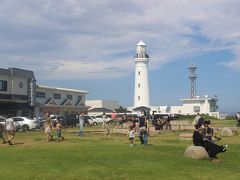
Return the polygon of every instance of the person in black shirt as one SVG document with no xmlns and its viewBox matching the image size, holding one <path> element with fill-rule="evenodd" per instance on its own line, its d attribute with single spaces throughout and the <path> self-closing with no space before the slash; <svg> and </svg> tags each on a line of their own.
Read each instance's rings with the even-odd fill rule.
<svg viewBox="0 0 240 180">
<path fill-rule="evenodd" d="M 201 128 L 201 126 L 197 125 L 196 124 L 195 129 L 193 133 L 193 142 L 195 146 L 201 146 L 205 148 L 208 154 L 211 161 L 214 159 L 217 159 L 217 156 L 216 155 L 221 152 L 225 152 L 227 147 L 227 145 L 223 146 L 218 146 L 220 145 L 215 144 L 207 139 L 205 137 L 204 139 L 201 133 L 200 134 Z"/>
<path fill-rule="evenodd" d="M 210 120 L 205 120 L 203 124 L 202 134 L 203 138 L 205 138 L 212 142 L 213 142 L 213 139 L 212 138 L 214 134 L 214 132 L 213 128 L 209 127 L 210 123 Z"/>
<path fill-rule="evenodd" d="M 139 118 L 139 138 L 141 142 L 141 144 L 147 145 L 148 141 L 148 136 L 147 127 L 148 129 L 147 124 L 146 113 L 143 109 L 143 111 L 141 111 L 141 116 Z"/>
</svg>

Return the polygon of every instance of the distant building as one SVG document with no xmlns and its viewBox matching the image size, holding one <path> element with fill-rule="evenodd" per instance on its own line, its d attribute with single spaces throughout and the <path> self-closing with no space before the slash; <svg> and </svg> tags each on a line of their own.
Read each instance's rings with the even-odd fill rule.
<svg viewBox="0 0 240 180">
<path fill-rule="evenodd" d="M 206 95 L 203 97 L 196 96 L 195 98 L 183 99 L 179 100 L 184 104 L 181 106 L 164 106 L 152 107 L 151 110 L 156 112 L 159 113 L 169 113 L 187 115 L 194 115 L 198 113 L 203 114 L 207 114 L 214 117 L 219 118 L 219 112 L 217 112 L 218 108 L 217 103 L 218 99 L 215 97 L 211 98 Z"/>
<path fill-rule="evenodd" d="M 90 107 L 86 106 L 85 103 L 86 96 L 89 92 L 87 91 L 71 89 L 57 87 L 41 86 L 37 85 L 36 88 L 36 99 L 40 112 L 44 113 L 48 112 L 56 114 L 70 113 L 74 113 L 87 112 L 87 111 Z"/>
<path fill-rule="evenodd" d="M 113 111 L 116 109 L 117 109 L 121 106 L 119 106 L 119 101 L 113 100 L 86 100 L 86 105 L 91 107 L 92 108 L 104 108 L 109 109 Z"/>
<path fill-rule="evenodd" d="M 114 111 L 106 108 L 91 108 L 90 110 L 89 108 L 88 115 L 95 116 L 99 115 L 103 115 L 103 113 L 108 114 L 110 114 Z"/>
<path fill-rule="evenodd" d="M 0 67 L 0 115 L 13 116 L 28 116 L 30 117 L 37 116 L 41 113 L 49 112 L 57 114 L 61 114 L 65 112 L 70 112 L 74 113 L 85 112 L 90 108 L 85 105 L 86 94 L 90 93 L 87 91 L 71 89 L 55 87 L 43 86 L 36 85 L 36 80 L 33 71 L 15 68 L 1 69 Z"/>
</svg>

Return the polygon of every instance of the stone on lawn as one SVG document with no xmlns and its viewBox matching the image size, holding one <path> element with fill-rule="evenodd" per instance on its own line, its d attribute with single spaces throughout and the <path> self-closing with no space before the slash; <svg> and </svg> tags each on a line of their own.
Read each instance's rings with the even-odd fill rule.
<svg viewBox="0 0 240 180">
<path fill-rule="evenodd" d="M 224 127 L 221 132 L 221 136 L 227 136 L 228 137 L 233 136 L 233 132 L 230 128 Z"/>
<path fill-rule="evenodd" d="M 184 156 L 190 158 L 198 160 L 203 160 L 201 159 L 207 158 L 209 157 L 207 152 L 206 152 L 205 148 L 200 146 L 196 146 L 192 145 L 192 146 L 187 147 L 184 153 Z"/>
</svg>

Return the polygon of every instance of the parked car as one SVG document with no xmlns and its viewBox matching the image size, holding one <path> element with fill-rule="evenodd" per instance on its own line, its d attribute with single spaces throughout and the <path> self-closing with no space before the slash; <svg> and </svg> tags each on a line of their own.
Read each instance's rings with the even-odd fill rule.
<svg viewBox="0 0 240 180">
<path fill-rule="evenodd" d="M 84 116 L 84 125 L 97 125 L 96 121 L 93 116 L 85 115 Z"/>
<path fill-rule="evenodd" d="M 103 123 L 103 119 L 102 115 L 97 115 L 99 116 L 94 116 L 94 121 L 95 119 L 94 123 L 100 124 Z M 112 122 L 111 121 L 112 119 L 110 117 L 106 116 L 106 123 Z"/>
<path fill-rule="evenodd" d="M 15 128 L 16 126 L 16 131 L 19 131 L 21 129 L 21 125 L 17 122 L 14 122 Z M 0 123 L 5 125 L 6 119 L 5 117 L 1 116 L 0 117 Z"/>
<path fill-rule="evenodd" d="M 177 120 L 178 119 L 178 115 L 174 114 L 169 114 L 165 113 L 167 114 L 157 113 L 155 114 L 154 115 L 154 119 L 161 119 L 168 120 L 166 119 L 173 120 Z"/>
<path fill-rule="evenodd" d="M 56 120 L 59 120 L 63 126 L 68 127 L 76 127 L 78 123 L 78 120 L 75 115 L 69 114 L 65 115 L 52 115 L 49 117 L 53 120 L 52 121 L 54 128 L 56 124 Z"/>
<path fill-rule="evenodd" d="M 21 125 L 21 128 L 23 132 L 30 130 L 36 129 L 39 125 L 38 124 L 36 121 L 36 120 L 26 117 L 12 117 L 12 119 L 20 125 Z"/>
</svg>

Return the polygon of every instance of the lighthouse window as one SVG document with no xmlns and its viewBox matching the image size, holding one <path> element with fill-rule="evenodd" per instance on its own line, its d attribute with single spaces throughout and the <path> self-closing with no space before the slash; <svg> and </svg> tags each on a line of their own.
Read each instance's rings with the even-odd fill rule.
<svg viewBox="0 0 240 180">
<path fill-rule="evenodd" d="M 138 71 L 138 75 L 140 75 L 140 71 Z"/>
<path fill-rule="evenodd" d="M 138 85 L 138 88 L 140 88 L 140 82 Z"/>
<path fill-rule="evenodd" d="M 138 100 L 140 100 L 140 96 L 138 96 Z"/>
</svg>

